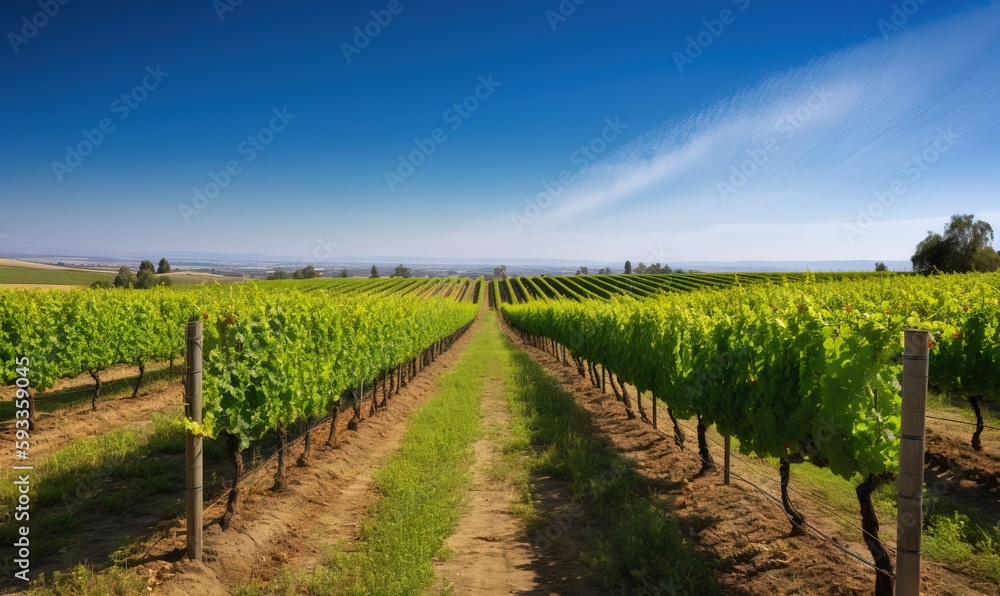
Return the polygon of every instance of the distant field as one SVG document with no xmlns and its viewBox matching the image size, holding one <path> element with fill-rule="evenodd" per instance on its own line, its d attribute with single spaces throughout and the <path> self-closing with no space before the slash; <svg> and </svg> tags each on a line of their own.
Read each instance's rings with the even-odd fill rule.
<svg viewBox="0 0 1000 596">
<path fill-rule="evenodd" d="M 95 271 L 91 272 L 72 269 L 56 269 L 13 266 L 0 266 L 0 284 L 32 284 L 55 285 L 89 285 L 93 282 L 103 280 L 110 281 L 114 280 L 114 274 L 110 272 Z"/>
<path fill-rule="evenodd" d="M 17 262 L 6 260 L 4 265 L 0 265 L 0 285 L 29 286 L 88 286 L 96 281 L 113 281 L 115 273 L 108 271 L 90 271 L 78 269 L 53 267 L 46 266 L 40 267 L 33 264 L 17 265 L 7 264 Z M 228 283 L 241 280 L 237 278 L 227 278 L 208 274 L 181 272 L 169 274 L 175 286 L 190 286 L 211 280 L 215 280 L 221 283 Z"/>
</svg>

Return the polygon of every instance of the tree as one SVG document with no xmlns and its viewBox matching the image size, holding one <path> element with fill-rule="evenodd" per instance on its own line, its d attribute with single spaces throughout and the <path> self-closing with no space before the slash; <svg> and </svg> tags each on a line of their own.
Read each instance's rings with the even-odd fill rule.
<svg viewBox="0 0 1000 596">
<path fill-rule="evenodd" d="M 348 272 L 346 268 L 342 269 L 340 276 L 342 278 L 347 278 L 348 276 Z"/>
<path fill-rule="evenodd" d="M 396 267 L 390 277 L 398 277 L 407 278 L 411 277 L 412 271 L 410 268 L 401 264 Z"/>
<path fill-rule="evenodd" d="M 275 272 L 268 276 L 268 280 L 284 280 L 289 279 L 289 275 L 287 271 L 276 270 Z"/>
<path fill-rule="evenodd" d="M 317 273 L 312 265 L 307 265 L 306 267 L 299 269 L 295 270 L 292 275 L 293 279 L 310 279 L 318 277 Z"/>
<path fill-rule="evenodd" d="M 158 265 L 156 272 L 158 274 L 166 274 L 171 272 L 171 267 L 169 263 L 165 258 L 161 258 Z"/>
<path fill-rule="evenodd" d="M 630 261 L 631 260 L 626 260 L 624 266 L 624 273 L 627 274 L 631 274 L 632 272 L 632 265 Z"/>
<path fill-rule="evenodd" d="M 370 278 L 373 279 L 379 278 L 379 273 L 377 267 L 373 264 L 371 268 Z"/>
<path fill-rule="evenodd" d="M 994 251 L 990 248 L 986 248 L 976 253 L 972 260 L 972 271 L 987 272 L 1000 270 L 1000 251 Z"/>
<path fill-rule="evenodd" d="M 139 271 L 136 280 L 135 287 L 138 289 L 150 289 L 156 284 L 156 280 L 154 272 L 148 269 L 143 269 Z"/>
<path fill-rule="evenodd" d="M 643 274 L 647 272 L 647 268 L 645 264 L 643 262 L 639 262 L 635 270 L 636 274 Z"/>
<path fill-rule="evenodd" d="M 115 287 L 113 283 L 109 281 L 105 280 L 99 280 L 90 284 L 90 288 L 95 289 L 109 289 Z"/>
<path fill-rule="evenodd" d="M 503 279 L 507 277 L 507 270 L 506 265 L 501 265 L 494 268 L 493 275 L 493 279 Z"/>
<path fill-rule="evenodd" d="M 925 274 L 929 274 L 938 271 L 948 273 L 956 272 L 960 273 L 974 271 L 992 271 L 1000 268 L 1000 258 L 992 246 L 994 239 L 994 232 L 991 225 L 985 221 L 975 220 L 974 215 L 953 215 L 945 228 L 943 235 L 929 230 L 927 237 L 918 244 L 911 260 L 914 271 Z"/>
<path fill-rule="evenodd" d="M 878 272 L 886 272 L 888 271 L 888 267 L 886 266 L 884 262 L 877 262 L 875 266 L 875 271 Z"/>
<path fill-rule="evenodd" d="M 134 273 L 126 266 L 121 266 L 119 271 L 113 282 L 115 287 L 124 288 L 131 288 L 135 286 L 137 279 Z"/>
<path fill-rule="evenodd" d="M 147 260 L 142 260 L 139 266 L 139 272 L 145 271 L 149 271 L 154 274 L 155 271 L 155 266 L 151 261 Z"/>
<path fill-rule="evenodd" d="M 586 266 L 582 266 L 577 269 L 575 275 L 582 276 L 589 275 L 589 271 L 587 267 Z"/>
</svg>

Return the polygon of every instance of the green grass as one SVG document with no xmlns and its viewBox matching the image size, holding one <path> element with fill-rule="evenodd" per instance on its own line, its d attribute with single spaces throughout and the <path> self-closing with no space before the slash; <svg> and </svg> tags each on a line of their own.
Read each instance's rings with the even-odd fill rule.
<svg viewBox="0 0 1000 596">
<path fill-rule="evenodd" d="M 0 266 L 0 284 L 36 284 L 86 286 L 96 281 L 113 281 L 115 274 L 107 271 L 85 271 L 70 269 L 53 269 L 33 267 Z"/>
<path fill-rule="evenodd" d="M 122 567 L 111 567 L 98 572 L 91 567 L 79 565 L 70 572 L 55 572 L 49 580 L 43 576 L 32 582 L 32 587 L 24 593 L 28 596 L 98 596 L 140 594 L 146 593 L 147 581 L 135 571 Z"/>
<path fill-rule="evenodd" d="M 169 416 L 154 413 L 151 422 L 132 428 L 116 429 L 100 435 L 74 440 L 47 458 L 32 471 L 32 521 L 44 530 L 33 544 L 33 556 L 43 557 L 69 545 L 71 531 L 80 526 L 84 515 L 99 511 L 121 514 L 128 514 L 147 503 L 152 495 L 178 493 L 184 489 L 184 465 L 172 456 L 184 453 L 184 428 L 179 412 Z M 17 495 L 12 481 L 16 471 L 4 470 L 0 487 L 0 541 L 14 541 L 18 525 L 12 518 Z M 206 441 L 206 459 L 217 460 L 224 458 L 222 448 L 213 441 Z"/>
<path fill-rule="evenodd" d="M 684 538 L 665 502 L 653 496 L 647 483 L 634 469 L 633 465 L 597 434 L 589 415 L 558 382 L 525 353 L 508 344 L 507 350 L 511 355 L 512 377 L 508 384 L 508 402 L 513 418 L 505 450 L 512 459 L 522 461 L 533 479 L 548 474 L 567 481 L 573 498 L 581 506 L 579 519 L 552 520 L 530 507 L 525 511 L 535 546 L 544 552 L 551 539 L 553 526 L 567 522 L 579 526 L 584 519 L 599 530 L 589 536 L 582 556 L 610 591 L 645 594 L 673 593 L 678 594 L 713 593 L 719 591 L 710 562 L 694 553 L 693 545 Z"/>
<path fill-rule="evenodd" d="M 939 416 L 976 423 L 975 414 L 967 400 L 957 397 L 949 397 L 947 393 L 936 391 L 928 392 L 927 408 L 930 415 Z M 989 426 L 1000 426 L 1000 415 L 993 409 L 997 406 L 990 402 L 984 402 L 982 410 L 984 423 Z M 968 429 L 969 441 L 975 429 L 971 425 Z M 937 424 L 937 421 L 931 420 L 929 424 Z"/>
</svg>

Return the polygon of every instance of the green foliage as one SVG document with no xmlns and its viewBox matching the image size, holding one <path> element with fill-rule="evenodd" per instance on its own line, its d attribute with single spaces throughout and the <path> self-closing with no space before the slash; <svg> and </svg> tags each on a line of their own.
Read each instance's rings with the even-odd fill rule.
<svg viewBox="0 0 1000 596">
<path fill-rule="evenodd" d="M 141 269 L 136 279 L 135 286 L 138 289 L 149 289 L 155 286 L 157 282 L 156 277 L 152 270 L 146 269 Z"/>
<path fill-rule="evenodd" d="M 984 221 L 974 219 L 974 215 L 954 215 L 946 226 L 943 235 L 929 231 L 927 237 L 919 243 L 911 260 L 914 271 L 925 274 L 937 272 L 988 272 L 1000 269 L 1000 256 L 992 246 L 994 233 L 991 225 Z"/>
<path fill-rule="evenodd" d="M 312 265 L 307 265 L 306 267 L 299 269 L 295 270 L 292 275 L 292 279 L 311 279 L 315 278 L 319 276 L 319 274 Z"/>
<path fill-rule="evenodd" d="M 29 354 L 32 385 L 39 391 L 46 391 L 59 379 L 73 377 L 91 371 L 101 371 L 115 365 L 157 361 L 179 356 L 184 342 L 183 324 L 196 313 L 194 293 L 155 289 L 144 292 L 125 292 L 118 290 L 76 290 L 68 292 L 55 290 L 0 290 L 0 381 L 9 382 L 16 378 L 14 358 Z"/>
<path fill-rule="evenodd" d="M 171 272 L 171 266 L 169 262 L 168 262 L 166 258 L 161 258 L 158 264 L 156 272 L 158 274 L 166 274 Z"/>
<path fill-rule="evenodd" d="M 996 395 L 1000 372 L 1000 294 L 996 289 L 1000 277 L 995 275 L 946 278 L 878 277 L 837 283 L 739 287 L 722 290 L 660 295 L 642 301 L 616 296 L 609 300 L 536 301 L 502 306 L 509 320 L 526 331 L 556 339 L 576 355 L 602 365 L 642 391 L 652 391 L 682 417 L 697 414 L 738 440 L 742 451 L 768 458 L 799 452 L 846 478 L 894 472 L 898 464 L 900 406 L 899 381 L 903 328 L 921 327 L 933 330 L 938 338 L 930 380 L 947 388 Z"/>
<path fill-rule="evenodd" d="M 89 287 L 92 289 L 109 289 L 115 287 L 111 281 L 103 280 L 99 280 L 92 283 Z"/>
<path fill-rule="evenodd" d="M 412 274 L 412 269 L 401 264 L 396 266 L 391 276 L 395 278 L 409 278 Z"/>
<path fill-rule="evenodd" d="M 877 262 L 875 266 L 875 271 L 878 272 L 884 272 L 888 271 L 888 267 L 886 266 L 884 262 Z"/>
<path fill-rule="evenodd" d="M 379 273 L 377 267 L 373 264 L 371 268 L 370 277 L 371 279 L 375 279 L 379 278 Z"/>
<path fill-rule="evenodd" d="M 954 510 L 944 513 L 930 513 L 925 522 L 923 549 L 931 557 L 959 570 L 970 571 L 1000 585 L 1000 525 L 990 526 L 976 523 L 967 515 Z"/>
<path fill-rule="evenodd" d="M 142 260 L 139 266 L 139 272 L 148 271 L 151 273 L 155 273 L 155 266 L 151 261 L 147 260 Z"/>
<path fill-rule="evenodd" d="M 628 275 L 632 273 L 632 265 L 630 260 L 626 260 L 624 266 L 624 274 Z"/>
<path fill-rule="evenodd" d="M 114 286 L 120 288 L 131 288 L 135 286 L 137 282 L 136 275 L 126 266 L 122 266 L 114 280 Z"/>
<path fill-rule="evenodd" d="M 290 424 L 303 417 L 324 415 L 346 390 L 374 379 L 380 374 L 413 358 L 433 342 L 452 333 L 473 319 L 478 309 L 471 303 L 392 296 L 334 296 L 324 293 L 303 294 L 296 291 L 267 292 L 254 285 L 239 285 L 220 290 L 204 300 L 205 336 L 204 424 L 196 430 L 213 437 L 224 431 L 237 436 L 243 446 L 272 429 Z"/>
</svg>

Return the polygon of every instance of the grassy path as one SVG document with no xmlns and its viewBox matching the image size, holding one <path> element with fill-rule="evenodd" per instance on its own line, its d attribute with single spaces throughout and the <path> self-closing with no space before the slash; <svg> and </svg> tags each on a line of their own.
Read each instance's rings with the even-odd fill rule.
<svg viewBox="0 0 1000 596">
<path fill-rule="evenodd" d="M 459 525 L 483 513 L 469 495 L 477 450 L 484 432 L 501 456 L 485 463 L 491 479 L 510 485 L 507 510 L 517 514 L 520 532 L 502 532 L 492 539 L 528 555 L 522 567 L 531 572 L 517 581 L 532 581 L 541 592 L 604 593 L 609 590 L 645 593 L 680 592 L 699 593 L 714 585 L 710 566 L 696 556 L 663 503 L 654 497 L 631 463 L 598 435 L 587 414 L 551 375 L 505 337 L 493 313 L 488 311 L 458 364 L 440 379 L 440 390 L 409 420 L 403 445 L 373 477 L 380 494 L 352 551 L 330 553 L 325 566 L 308 574 L 292 572 L 268 587 L 248 587 L 243 594 L 306 592 L 320 594 L 419 594 L 435 585 L 434 560 L 474 561 L 483 554 L 469 553 L 475 543 L 462 539 L 467 529 Z M 501 382 L 506 409 L 502 424 L 483 425 L 483 394 L 497 389 Z M 448 570 L 436 583 L 452 593 L 472 593 L 470 586 L 489 584 L 486 565 L 481 571 L 459 575 L 464 585 L 452 585 Z M 458 527 L 460 532 L 452 550 L 445 542 Z"/>
</svg>

